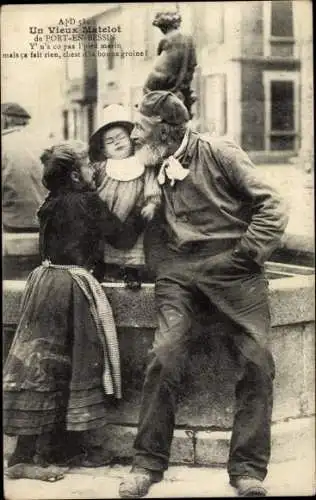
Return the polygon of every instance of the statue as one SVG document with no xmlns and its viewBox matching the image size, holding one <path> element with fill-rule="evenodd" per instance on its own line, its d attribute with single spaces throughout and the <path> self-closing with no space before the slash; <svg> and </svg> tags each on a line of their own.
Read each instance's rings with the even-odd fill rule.
<svg viewBox="0 0 316 500">
<path fill-rule="evenodd" d="M 151 91 L 158 90 L 169 90 L 178 96 L 185 104 L 192 119 L 191 107 L 196 100 L 191 89 L 191 85 L 195 68 L 197 64 L 196 53 L 193 38 L 180 32 L 181 17 L 178 12 L 161 12 L 157 13 L 152 24 L 160 28 L 164 36 L 158 45 L 157 56 L 151 71 L 145 82 L 143 90 L 145 94 Z"/>
</svg>

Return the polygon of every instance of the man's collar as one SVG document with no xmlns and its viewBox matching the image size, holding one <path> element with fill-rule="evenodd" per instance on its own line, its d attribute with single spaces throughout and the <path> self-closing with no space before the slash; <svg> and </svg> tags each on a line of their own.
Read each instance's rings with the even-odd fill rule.
<svg viewBox="0 0 316 500">
<path fill-rule="evenodd" d="M 159 184 L 164 185 L 168 177 L 172 188 L 177 180 L 181 181 L 185 179 L 189 174 L 189 169 L 192 156 L 190 152 L 194 143 L 192 139 L 192 132 L 188 127 L 180 145 L 178 149 L 163 162 L 158 175 L 157 179 Z"/>
<path fill-rule="evenodd" d="M 185 151 L 187 147 L 189 138 L 189 128 L 187 128 L 185 134 L 179 147 L 173 154 L 172 156 L 177 159 L 182 156 L 182 155 Z"/>
<path fill-rule="evenodd" d="M 180 146 L 176 152 L 173 156 L 177 158 L 181 163 L 184 168 L 189 168 L 191 163 L 192 158 L 195 150 L 199 134 L 195 131 L 188 127 L 186 133 Z"/>
</svg>

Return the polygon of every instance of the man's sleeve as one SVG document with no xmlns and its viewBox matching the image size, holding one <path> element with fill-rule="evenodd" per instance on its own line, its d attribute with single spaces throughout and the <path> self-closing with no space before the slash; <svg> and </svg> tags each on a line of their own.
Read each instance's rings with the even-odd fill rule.
<svg viewBox="0 0 316 500">
<path fill-rule="evenodd" d="M 262 171 L 254 166 L 249 157 L 239 146 L 232 141 L 224 140 L 215 149 L 216 158 L 234 187 L 238 190 L 241 196 L 245 196 L 247 200 L 251 199 L 252 207 L 252 214 L 251 221 L 245 233 L 242 237 L 238 246 L 239 252 L 252 259 L 260 265 L 262 265 L 280 245 L 281 239 L 288 222 L 287 207 L 285 201 L 275 189 L 267 183 Z"/>
</svg>

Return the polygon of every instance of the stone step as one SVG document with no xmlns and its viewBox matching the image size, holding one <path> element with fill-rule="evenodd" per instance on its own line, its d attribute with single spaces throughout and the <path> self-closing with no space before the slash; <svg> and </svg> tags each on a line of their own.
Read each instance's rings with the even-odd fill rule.
<svg viewBox="0 0 316 500">
<path fill-rule="evenodd" d="M 102 467 L 94 469 L 82 468 L 71 469 L 65 475 L 64 479 L 55 483 L 47 483 L 25 479 L 15 480 L 4 479 L 4 488 L 5 498 L 17 500 L 24 500 L 32 498 L 33 500 L 72 499 L 82 500 L 95 499 L 118 498 L 118 490 L 121 479 L 127 475 L 130 469 L 130 465 L 114 464 L 112 466 Z M 146 498 L 231 498 L 236 496 L 236 491 L 229 484 L 226 468 L 182 465 L 171 465 L 164 475 L 164 480 L 152 486 Z M 294 459 L 270 464 L 265 484 L 268 490 L 269 497 L 315 496 L 315 457 L 312 449 L 312 454 L 306 454 L 305 458 L 298 456 Z"/>
<path fill-rule="evenodd" d="M 288 278 L 277 279 L 270 282 L 270 302 L 273 327 L 268 339 L 276 364 L 276 376 L 274 386 L 273 422 L 277 422 L 285 419 L 308 416 L 314 413 L 315 370 L 314 307 L 313 276 L 299 276 Z M 240 368 L 232 357 L 226 341 L 225 326 L 216 315 L 209 316 L 206 312 L 199 320 L 197 341 L 192 342 L 187 373 L 181 386 L 177 426 L 181 428 L 190 429 L 196 427 L 206 430 L 227 430 L 231 428 L 234 408 L 234 385 L 240 373 Z M 144 285 L 140 291 L 129 290 L 119 283 L 104 284 L 104 288 L 112 306 L 118 329 L 121 356 L 123 399 L 118 402 L 109 402 L 108 412 L 110 421 L 122 426 L 133 426 L 137 424 L 142 385 L 147 361 L 147 354 L 153 340 L 156 323 L 153 285 Z M 4 306 L 3 317 L 4 353 L 6 354 L 11 343 L 18 318 L 20 304 L 25 282 L 4 281 Z"/>
<path fill-rule="evenodd" d="M 170 464 L 183 464 L 199 466 L 225 466 L 228 459 L 231 431 L 223 431 L 199 430 L 193 428 L 189 429 L 175 429 L 171 451 Z M 273 424 L 271 432 L 272 437 L 271 444 L 271 463 L 279 463 L 292 460 L 303 460 L 314 456 L 315 444 L 315 417 L 304 417 L 285 421 Z M 96 441 L 103 444 L 105 448 L 112 451 L 115 461 L 131 461 L 133 456 L 133 444 L 137 431 L 137 426 L 125 426 L 114 424 L 108 424 L 97 434 Z M 4 457 L 7 458 L 14 449 L 17 438 L 4 436 Z"/>
</svg>

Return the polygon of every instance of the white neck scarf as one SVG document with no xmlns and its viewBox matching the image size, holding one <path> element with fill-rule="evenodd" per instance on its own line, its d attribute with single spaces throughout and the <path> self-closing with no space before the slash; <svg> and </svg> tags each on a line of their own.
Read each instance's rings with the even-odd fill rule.
<svg viewBox="0 0 316 500">
<path fill-rule="evenodd" d="M 163 185 L 166 181 L 166 177 L 170 179 L 170 183 L 172 188 L 177 180 L 182 180 L 186 178 L 189 174 L 189 169 L 183 168 L 181 164 L 177 159 L 184 152 L 186 148 L 188 143 L 189 129 L 187 129 L 183 139 L 179 147 L 174 154 L 168 157 L 163 163 L 160 169 L 158 176 L 158 184 Z"/>
</svg>

